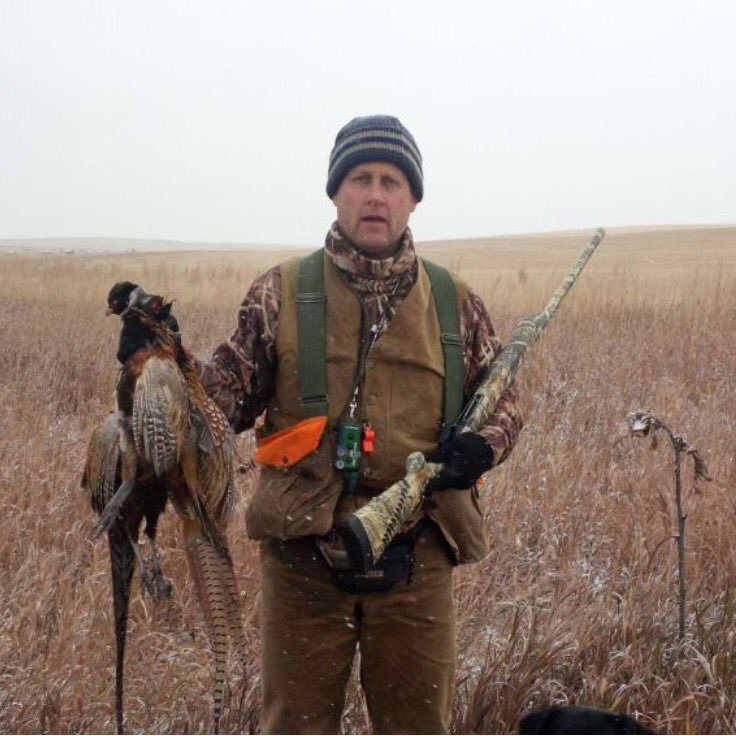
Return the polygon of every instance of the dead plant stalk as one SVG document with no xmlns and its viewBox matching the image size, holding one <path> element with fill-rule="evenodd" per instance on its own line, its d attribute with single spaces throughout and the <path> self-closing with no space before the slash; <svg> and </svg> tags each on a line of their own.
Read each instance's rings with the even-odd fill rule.
<svg viewBox="0 0 736 736">
<path fill-rule="evenodd" d="M 638 411 L 630 414 L 629 419 L 630 432 L 635 436 L 647 436 L 651 434 L 653 448 L 656 447 L 656 433 L 661 430 L 665 432 L 669 438 L 674 451 L 675 497 L 678 527 L 676 538 L 678 550 L 679 615 L 679 640 L 683 641 L 685 637 L 686 597 L 686 554 L 685 529 L 687 516 L 684 511 L 682 497 L 681 464 L 681 456 L 683 452 L 693 458 L 694 476 L 694 485 L 700 480 L 710 480 L 704 460 L 697 449 L 688 444 L 681 436 L 674 433 L 665 423 L 650 412 Z"/>
</svg>

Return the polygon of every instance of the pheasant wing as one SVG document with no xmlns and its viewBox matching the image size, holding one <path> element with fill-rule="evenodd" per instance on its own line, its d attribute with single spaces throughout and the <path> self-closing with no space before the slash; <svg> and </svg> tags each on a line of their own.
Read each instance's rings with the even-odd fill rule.
<svg viewBox="0 0 736 736">
<path fill-rule="evenodd" d="M 216 521 L 220 523 L 226 522 L 232 510 L 233 504 L 233 434 L 225 416 L 210 397 L 203 401 L 195 403 L 193 413 L 193 426 L 196 433 L 199 460 L 197 470 L 199 491 L 203 501 Z"/>
<path fill-rule="evenodd" d="M 120 451 L 118 421 L 116 413 L 111 413 L 92 433 L 88 446 L 85 467 L 80 486 L 87 491 L 90 504 L 95 511 L 100 514 L 114 494 L 118 487 L 118 466 L 120 459 Z"/>
<path fill-rule="evenodd" d="M 133 434 L 137 452 L 152 466 L 157 477 L 161 477 L 176 466 L 180 456 L 181 444 L 188 431 L 190 414 L 189 401 L 183 378 L 179 369 L 173 360 L 151 356 L 146 362 L 137 381 L 134 394 L 132 424 Z"/>
</svg>

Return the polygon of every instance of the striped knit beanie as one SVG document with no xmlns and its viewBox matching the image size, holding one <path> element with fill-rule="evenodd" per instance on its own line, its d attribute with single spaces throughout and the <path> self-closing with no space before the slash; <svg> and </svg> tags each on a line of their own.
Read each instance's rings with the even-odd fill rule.
<svg viewBox="0 0 736 736">
<path fill-rule="evenodd" d="M 413 194 L 418 203 L 423 197 L 423 183 L 422 158 L 414 138 L 396 117 L 385 115 L 376 115 L 355 118 L 345 125 L 338 133 L 330 156 L 326 191 L 330 199 L 334 196 L 347 173 L 356 165 L 373 161 L 385 161 L 393 164 L 400 168 L 406 176 Z"/>
</svg>

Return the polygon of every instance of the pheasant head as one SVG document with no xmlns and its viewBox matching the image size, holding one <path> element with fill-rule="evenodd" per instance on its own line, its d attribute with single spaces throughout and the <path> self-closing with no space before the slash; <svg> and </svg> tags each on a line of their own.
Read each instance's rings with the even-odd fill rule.
<svg viewBox="0 0 736 736">
<path fill-rule="evenodd" d="M 107 304 L 106 315 L 114 314 L 120 315 L 127 309 L 131 295 L 135 290 L 139 288 L 138 285 L 129 281 L 123 281 L 115 284 L 111 289 L 107 298 Z"/>
<path fill-rule="evenodd" d="M 171 301 L 165 301 L 163 296 L 155 294 L 149 294 L 142 287 L 137 287 L 129 295 L 127 306 L 123 314 L 124 315 L 129 312 L 134 312 L 139 316 L 158 322 L 162 322 L 168 318 L 170 314 L 172 305 Z"/>
</svg>

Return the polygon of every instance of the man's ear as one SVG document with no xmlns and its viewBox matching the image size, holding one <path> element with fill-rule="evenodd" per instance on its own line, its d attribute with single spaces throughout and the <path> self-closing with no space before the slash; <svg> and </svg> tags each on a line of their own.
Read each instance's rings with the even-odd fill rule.
<svg viewBox="0 0 736 736">
<path fill-rule="evenodd" d="M 415 210 L 418 203 L 417 201 L 413 196 L 412 199 L 412 203 L 410 211 L 410 213 L 413 213 Z"/>
</svg>

